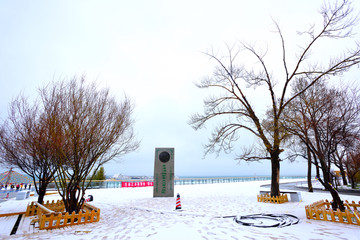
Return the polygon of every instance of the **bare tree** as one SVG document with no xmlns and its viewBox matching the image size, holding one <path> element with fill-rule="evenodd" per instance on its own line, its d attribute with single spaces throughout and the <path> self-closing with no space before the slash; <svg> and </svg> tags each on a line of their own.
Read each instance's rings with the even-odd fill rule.
<svg viewBox="0 0 360 240">
<path fill-rule="evenodd" d="M 291 140 L 286 144 L 287 154 L 288 154 L 287 158 L 292 162 L 296 161 L 299 157 L 303 158 L 307 160 L 307 180 L 308 190 L 309 192 L 313 192 L 312 179 L 312 154 L 311 150 L 308 146 L 307 141 L 306 143 L 307 139 L 308 138 L 296 137 L 292 129 L 287 129 L 289 134 L 292 134 Z M 305 135 L 300 135 L 303 136 L 307 136 L 309 133 L 309 129 L 307 129 L 306 125 L 302 127 L 301 126 L 300 131 Z M 296 133 L 298 133 L 297 130 Z"/>
<path fill-rule="evenodd" d="M 346 150 L 339 144 L 335 150 L 336 151 L 332 153 L 332 161 L 335 166 L 339 168 L 340 174 L 342 178 L 343 185 L 347 185 L 348 184 L 347 182 L 346 173 L 345 158 Z"/>
<path fill-rule="evenodd" d="M 228 55 L 224 57 L 218 57 L 214 52 L 206 53 L 217 64 L 212 75 L 202 80 L 197 86 L 201 88 L 219 89 L 219 96 L 213 95 L 204 101 L 204 114 L 193 114 L 189 123 L 196 129 L 203 127 L 209 120 L 223 116 L 228 116 L 214 131 L 206 148 L 205 153 L 225 151 L 232 151 L 234 142 L 238 140 L 240 130 L 245 130 L 251 133 L 260 140 L 260 144 L 264 150 L 263 154 L 250 151 L 245 151 L 236 158 L 249 161 L 254 160 L 267 159 L 271 161 L 272 176 L 271 183 L 271 196 L 279 196 L 280 155 L 283 151 L 282 146 L 283 141 L 287 136 L 280 123 L 281 118 L 284 110 L 293 100 L 306 91 L 319 80 L 328 78 L 334 75 L 342 74 L 360 62 L 360 45 L 356 43 L 353 50 L 345 50 L 341 56 L 329 57 L 327 64 L 311 58 L 311 52 L 316 52 L 317 48 L 316 44 L 320 44 L 327 40 L 337 40 L 351 37 L 353 27 L 357 22 L 357 17 L 353 17 L 351 4 L 349 0 L 344 0 L 330 5 L 324 4 L 319 12 L 323 18 L 322 25 L 317 27 L 313 25 L 307 31 L 300 33 L 307 37 L 307 41 L 295 56 L 295 64 L 288 62 L 285 40 L 278 24 L 274 22 L 279 36 L 282 49 L 282 57 L 279 62 L 283 69 L 284 75 L 283 79 L 276 79 L 272 74 L 267 64 L 266 54 L 256 50 L 254 46 L 242 43 L 238 49 L 228 47 Z M 262 112 L 256 109 L 252 102 L 253 97 L 245 91 L 248 87 L 256 88 L 265 87 L 268 93 L 271 112 L 271 119 Z M 237 62 L 243 51 L 249 53 L 257 61 L 257 65 L 249 68 L 242 64 Z M 300 91 L 289 95 L 290 84 L 299 79 L 307 79 L 309 84 Z M 248 62 L 249 58 L 242 58 L 243 63 Z M 272 126 L 268 127 L 269 122 Z"/>
<path fill-rule="evenodd" d="M 333 208 L 339 208 L 344 211 L 344 206 L 335 187 L 333 169 L 334 165 L 339 167 L 340 169 L 344 168 L 342 158 L 339 153 L 340 149 L 344 151 L 343 145 L 350 141 L 354 140 L 354 133 L 358 128 L 357 124 L 360 117 L 358 95 L 356 92 L 328 88 L 323 82 L 317 82 L 307 92 L 302 94 L 289 105 L 289 108 L 284 117 L 284 122 L 287 126 L 288 131 L 297 136 L 312 154 L 317 173 L 317 178 L 321 183 L 331 194 L 333 198 Z M 299 81 L 294 90 L 296 92 L 309 84 L 305 81 Z"/>
<path fill-rule="evenodd" d="M 54 180 L 54 175 L 56 171 L 56 166 L 53 161 L 53 157 L 54 153 L 51 145 L 54 142 L 57 135 L 54 131 L 53 127 L 55 123 L 50 108 L 45 111 L 40 110 L 46 107 L 37 102 L 30 106 L 27 99 L 20 95 L 10 103 L 9 114 L 8 118 L 2 125 L 0 129 L 0 155 L 6 164 L 17 167 L 30 176 L 35 184 L 35 188 L 38 195 L 38 202 L 42 203 L 49 183 Z"/>
<path fill-rule="evenodd" d="M 357 151 L 351 152 L 348 153 L 345 161 L 345 165 L 349 179 L 351 184 L 351 186 L 354 190 L 356 187 L 356 182 L 355 177 L 360 171 L 360 152 L 357 148 Z"/>
<path fill-rule="evenodd" d="M 84 77 L 78 80 L 75 76 L 70 82 L 63 81 L 55 82 L 45 87 L 40 90 L 44 105 L 49 106 L 56 105 L 56 115 L 57 121 L 62 124 L 57 126 L 59 128 L 57 140 L 53 145 L 57 167 L 57 178 L 56 184 L 68 212 L 78 212 L 83 205 L 85 192 L 92 181 L 86 181 L 87 177 L 98 170 L 100 166 L 117 157 L 137 149 L 139 144 L 135 139 L 133 128 L 134 120 L 132 119 L 133 103 L 126 97 L 120 104 L 109 93 L 109 89 L 99 90 L 94 84 L 86 86 Z"/>
</svg>

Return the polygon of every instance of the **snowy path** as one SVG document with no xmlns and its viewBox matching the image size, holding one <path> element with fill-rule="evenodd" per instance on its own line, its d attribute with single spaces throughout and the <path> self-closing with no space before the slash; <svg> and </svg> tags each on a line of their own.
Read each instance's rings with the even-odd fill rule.
<svg viewBox="0 0 360 240">
<path fill-rule="evenodd" d="M 10 235 L 11 232 L 13 228 L 18 217 L 18 215 L 12 215 L 14 216 L 0 217 L 0 236 L 3 235 Z"/>
</svg>

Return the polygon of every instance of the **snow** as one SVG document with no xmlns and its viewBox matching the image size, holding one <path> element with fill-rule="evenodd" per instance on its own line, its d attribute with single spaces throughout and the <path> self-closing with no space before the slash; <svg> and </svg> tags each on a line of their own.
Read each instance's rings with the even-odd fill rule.
<svg viewBox="0 0 360 240">
<path fill-rule="evenodd" d="M 323 199 L 330 199 L 330 193 L 310 193 L 305 191 L 301 192 L 302 198 L 301 202 L 290 202 L 282 204 L 259 203 L 256 197 L 263 184 L 269 184 L 269 181 L 226 183 L 195 185 L 175 185 L 175 191 L 180 194 L 182 211 L 175 211 L 176 198 L 152 198 L 152 187 L 134 188 L 120 188 L 88 190 L 87 194 L 93 195 L 94 200 L 91 204 L 101 209 L 100 222 L 46 231 L 35 230 L 33 233 L 30 226 L 18 230 L 16 234 L 11 236 L 7 233 L 0 231 L 0 239 L 114 239 L 169 239 L 173 240 L 180 239 L 184 240 L 213 239 L 297 239 L 360 239 L 359 233 L 359 226 L 311 220 L 307 220 L 304 206 Z M 260 228 L 240 225 L 233 221 L 233 217 L 226 216 L 240 216 L 259 213 L 290 214 L 297 216 L 300 220 L 298 224 L 281 228 Z M 33 197 L 25 200 L 18 200 L 12 199 L 0 204 L 0 213 L 25 211 L 28 203 L 37 200 Z M 360 202 L 360 196 L 340 195 L 345 200 Z M 59 200 L 59 195 L 48 195 L 45 200 Z M 0 225 L 6 224 L 0 218 Z"/>
</svg>

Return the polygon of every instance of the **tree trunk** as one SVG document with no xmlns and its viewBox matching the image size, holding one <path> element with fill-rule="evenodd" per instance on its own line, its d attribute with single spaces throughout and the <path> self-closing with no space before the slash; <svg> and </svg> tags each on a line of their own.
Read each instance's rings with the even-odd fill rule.
<svg viewBox="0 0 360 240">
<path fill-rule="evenodd" d="M 351 175 L 353 176 L 349 176 L 349 179 L 351 183 L 351 188 L 354 189 L 356 188 L 356 184 L 354 183 L 356 183 L 355 179 L 355 175 Z"/>
<path fill-rule="evenodd" d="M 332 207 L 335 212 L 338 208 L 342 211 L 345 211 L 345 207 L 343 202 L 340 197 L 339 194 L 335 188 L 329 184 L 325 184 L 325 188 L 330 191 L 331 194 L 333 199 L 332 206 Z"/>
<path fill-rule="evenodd" d="M 70 214 L 73 212 L 77 213 L 81 210 L 80 209 L 79 207 L 78 209 L 77 202 L 72 199 L 66 199 L 64 203 L 66 212 L 68 212 Z"/>
<path fill-rule="evenodd" d="M 84 193 L 81 190 L 79 186 L 79 183 L 74 183 L 68 184 L 68 188 L 66 190 L 67 192 L 62 196 L 64 203 L 66 211 L 67 212 L 71 214 L 73 212 L 78 213 L 81 209 L 83 202 L 82 198 L 83 198 Z"/>
<path fill-rule="evenodd" d="M 41 204 L 43 204 L 44 200 L 44 197 L 46 193 L 47 192 L 42 189 L 39 189 L 38 195 L 38 199 L 37 202 Z"/>
<path fill-rule="evenodd" d="M 46 195 L 47 184 L 43 183 L 40 182 L 37 190 L 36 188 L 35 188 L 38 194 L 38 203 L 43 204 L 44 200 L 44 196 Z"/>
<path fill-rule="evenodd" d="M 343 182 L 343 185 L 346 185 L 344 186 L 348 185 L 348 184 L 345 171 L 342 165 L 339 166 L 341 167 L 339 167 Z"/>
<path fill-rule="evenodd" d="M 342 211 L 346 211 L 345 210 L 344 204 L 340 197 L 338 192 L 335 188 L 331 183 L 331 178 L 332 176 L 329 170 L 323 169 L 322 170 L 324 179 L 319 178 L 319 180 L 326 190 L 329 191 L 333 199 L 332 206 L 332 207 L 335 212 L 338 208 Z"/>
<path fill-rule="evenodd" d="M 63 199 L 65 207 L 66 213 L 67 211 L 70 215 L 73 212 L 78 213 L 80 210 L 80 206 L 78 204 L 77 200 L 73 198 L 66 198 L 68 199 Z"/>
<path fill-rule="evenodd" d="M 280 174 L 280 167 L 279 154 L 272 154 L 271 159 L 272 172 L 271 181 L 271 196 L 279 196 L 280 194 L 279 184 Z"/>
<path fill-rule="evenodd" d="M 313 192 L 312 182 L 311 177 L 311 170 L 312 166 L 311 157 L 311 153 L 309 148 L 307 148 L 308 165 L 307 180 L 308 186 L 308 190 L 309 192 Z"/>
</svg>

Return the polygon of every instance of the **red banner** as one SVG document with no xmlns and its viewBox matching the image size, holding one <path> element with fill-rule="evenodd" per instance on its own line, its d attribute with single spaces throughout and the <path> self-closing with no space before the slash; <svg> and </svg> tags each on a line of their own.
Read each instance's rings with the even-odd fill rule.
<svg viewBox="0 0 360 240">
<path fill-rule="evenodd" d="M 122 182 L 122 187 L 142 187 L 153 186 L 153 182 L 149 181 L 142 181 L 140 182 Z"/>
</svg>

